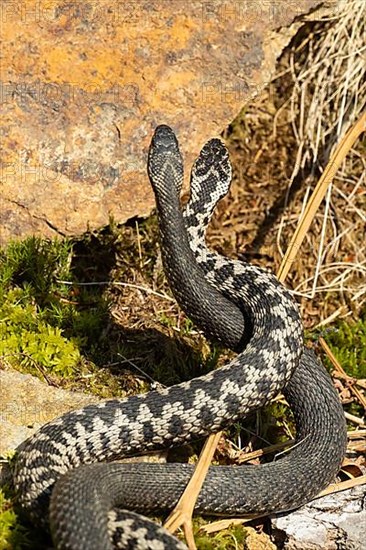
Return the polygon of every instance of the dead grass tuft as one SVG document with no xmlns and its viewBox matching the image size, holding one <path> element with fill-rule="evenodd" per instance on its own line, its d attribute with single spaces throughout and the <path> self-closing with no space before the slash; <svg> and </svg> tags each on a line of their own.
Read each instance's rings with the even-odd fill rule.
<svg viewBox="0 0 366 550">
<path fill-rule="evenodd" d="M 227 132 L 226 137 L 234 161 L 235 179 L 231 195 L 225 202 L 210 235 L 212 244 L 224 251 L 277 270 L 309 198 L 337 143 L 366 107 L 366 87 L 365 70 L 366 48 L 364 41 L 366 13 L 366 4 L 361 0 L 340 3 L 338 13 L 334 18 L 308 23 L 307 27 L 296 36 L 280 63 L 278 75 L 264 95 L 242 112 Z M 306 327 L 325 325 L 339 316 L 357 315 L 366 303 L 366 251 L 364 245 L 365 210 L 366 144 L 360 139 L 347 156 L 327 192 L 326 197 L 317 213 L 289 277 L 289 283 L 300 300 Z M 226 239 L 222 245 L 222 230 Z"/>
</svg>

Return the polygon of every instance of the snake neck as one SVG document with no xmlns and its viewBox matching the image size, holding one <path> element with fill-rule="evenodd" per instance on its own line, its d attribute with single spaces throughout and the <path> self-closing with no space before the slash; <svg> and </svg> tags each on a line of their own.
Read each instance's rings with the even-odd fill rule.
<svg viewBox="0 0 366 550">
<path fill-rule="evenodd" d="M 166 182 L 163 192 L 155 190 L 159 223 L 162 258 L 165 272 L 174 296 L 181 307 L 198 326 L 202 329 L 206 336 L 214 339 L 235 350 L 243 349 L 250 338 L 250 319 L 247 311 L 241 310 L 206 281 L 191 249 L 186 230 L 178 192 L 173 182 Z M 213 316 L 212 312 L 218 309 L 223 312 L 222 316 Z M 231 327 L 231 330 L 227 330 L 227 326 Z"/>
</svg>

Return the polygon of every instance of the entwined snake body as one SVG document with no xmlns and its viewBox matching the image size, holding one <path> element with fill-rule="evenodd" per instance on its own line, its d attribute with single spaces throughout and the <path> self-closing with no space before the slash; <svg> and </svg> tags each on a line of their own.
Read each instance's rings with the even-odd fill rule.
<svg viewBox="0 0 366 550">
<path fill-rule="evenodd" d="M 272 274 L 253 266 L 226 258 L 207 250 L 204 241 L 206 227 L 218 199 L 227 192 L 232 176 L 227 150 L 219 140 L 212 140 L 205 145 L 192 170 L 191 198 L 182 215 L 179 196 L 183 178 L 183 165 L 174 133 L 167 126 L 159 126 L 154 135 L 149 154 L 148 168 L 157 203 L 164 268 L 175 296 L 180 304 L 205 333 L 239 352 L 236 358 L 227 365 L 206 375 L 175 386 L 122 400 L 111 400 L 69 413 L 44 426 L 20 447 L 14 474 L 14 481 L 20 503 L 35 522 L 47 523 L 49 506 L 52 537 L 58 549 L 103 550 L 114 547 L 159 550 L 184 547 L 163 530 L 135 513 L 156 513 L 173 509 L 192 473 L 192 466 L 185 464 L 135 464 L 105 463 L 122 457 L 181 444 L 218 430 L 262 406 L 283 389 L 295 415 L 298 445 L 284 458 L 276 462 L 250 467 L 211 466 L 197 502 L 196 511 L 208 514 L 268 513 L 297 507 L 313 497 L 332 480 L 339 467 L 345 449 L 345 428 L 343 412 L 328 375 L 312 353 L 303 348 L 301 323 L 296 305 L 290 295 Z"/>
</svg>

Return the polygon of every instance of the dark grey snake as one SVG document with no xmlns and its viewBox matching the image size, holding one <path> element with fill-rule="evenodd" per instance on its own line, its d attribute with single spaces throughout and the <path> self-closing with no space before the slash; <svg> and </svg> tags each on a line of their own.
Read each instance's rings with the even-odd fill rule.
<svg viewBox="0 0 366 550">
<path fill-rule="evenodd" d="M 183 164 L 174 133 L 166 126 L 159 126 L 155 132 L 149 152 L 148 168 L 157 203 L 164 268 L 176 299 L 206 334 L 238 351 L 237 357 L 227 365 L 206 375 L 178 385 L 121 400 L 111 400 L 69 413 L 44 426 L 20 447 L 14 473 L 14 480 L 19 502 L 34 522 L 44 526 L 50 520 L 52 536 L 56 547 L 60 549 L 106 550 L 110 548 L 149 549 L 186 548 L 160 527 L 137 514 L 157 513 L 173 509 L 192 473 L 192 466 L 184 464 L 133 464 L 107 463 L 122 457 L 184 443 L 218 430 L 265 404 L 283 389 L 295 416 L 297 428 L 297 445 L 280 461 L 256 466 L 211 466 L 197 502 L 196 511 L 205 514 L 241 515 L 248 513 L 269 513 L 298 507 L 313 497 L 334 478 L 344 454 L 346 436 L 343 411 L 329 377 L 312 352 L 303 347 L 301 323 L 295 301 L 272 274 L 256 267 L 220 256 L 205 248 L 205 230 L 217 201 L 227 192 L 232 176 L 227 150 L 216 138 L 205 145 L 193 168 L 190 200 L 182 215 L 179 196 L 183 178 Z"/>
</svg>

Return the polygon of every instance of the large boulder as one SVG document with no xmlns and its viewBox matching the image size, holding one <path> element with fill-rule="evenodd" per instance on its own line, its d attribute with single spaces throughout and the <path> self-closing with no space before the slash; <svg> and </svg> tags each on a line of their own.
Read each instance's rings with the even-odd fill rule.
<svg viewBox="0 0 366 550">
<path fill-rule="evenodd" d="M 320 0 L 247 2 L 209 1 L 126 1 L 94 2 L 33 0 L 25 2 L 1 2 L 3 47 L 1 99 L 2 139 L 0 205 L 0 244 L 33 233 L 48 235 L 75 235 L 105 225 L 111 215 L 120 223 L 135 215 L 148 215 L 154 203 L 146 172 L 146 156 L 153 129 L 160 123 L 170 124 L 178 133 L 188 166 L 206 140 L 222 131 L 233 119 L 248 98 L 258 93 L 271 78 L 276 60 L 299 23 L 289 26 L 301 16 L 316 8 Z"/>
</svg>

